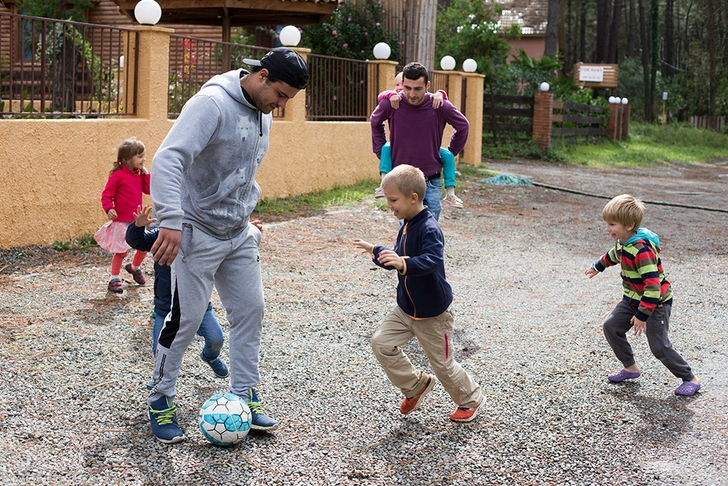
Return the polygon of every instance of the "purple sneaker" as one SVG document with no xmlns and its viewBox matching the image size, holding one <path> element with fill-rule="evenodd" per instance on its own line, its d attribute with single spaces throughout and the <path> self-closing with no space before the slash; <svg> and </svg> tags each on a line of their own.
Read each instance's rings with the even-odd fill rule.
<svg viewBox="0 0 728 486">
<path fill-rule="evenodd" d="M 625 369 L 621 369 L 621 370 L 615 373 L 608 375 L 608 379 L 610 382 L 617 383 L 622 382 L 626 380 L 636 379 L 640 376 L 640 372 L 630 372 Z"/>
<path fill-rule="evenodd" d="M 695 383 L 688 381 L 684 381 L 675 391 L 674 393 L 679 396 L 684 396 L 689 397 L 694 395 L 699 390 L 701 386 L 699 383 Z"/>
</svg>

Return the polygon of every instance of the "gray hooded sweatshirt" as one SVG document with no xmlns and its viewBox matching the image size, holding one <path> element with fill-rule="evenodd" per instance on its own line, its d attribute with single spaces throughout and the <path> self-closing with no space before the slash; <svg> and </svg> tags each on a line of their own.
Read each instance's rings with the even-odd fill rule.
<svg viewBox="0 0 728 486">
<path fill-rule="evenodd" d="M 272 122 L 272 115 L 262 113 L 244 98 L 240 83 L 241 69 L 213 77 L 188 101 L 154 157 L 151 173 L 151 193 L 154 204 L 154 213 L 161 228 L 181 230 L 183 222 L 190 222 L 209 234 L 225 239 L 233 237 L 245 228 L 261 194 L 260 188 L 254 179 L 258 168 L 269 146 L 269 132 Z"/>
</svg>

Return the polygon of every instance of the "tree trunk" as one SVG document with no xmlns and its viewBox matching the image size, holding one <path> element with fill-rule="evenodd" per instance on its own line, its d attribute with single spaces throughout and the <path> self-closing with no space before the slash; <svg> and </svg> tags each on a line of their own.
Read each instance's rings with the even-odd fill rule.
<svg viewBox="0 0 728 486">
<path fill-rule="evenodd" d="M 419 0 L 420 7 L 418 13 L 417 39 L 417 49 L 415 58 L 411 60 L 422 63 L 428 70 L 433 70 L 435 66 L 435 40 L 438 0 Z M 407 38 L 404 43 L 408 43 Z M 414 39 L 409 40 L 411 43 Z"/>
<path fill-rule="evenodd" d="M 548 0 L 548 11 L 544 55 L 552 57 L 557 53 L 558 36 L 559 14 L 560 4 L 560 0 Z"/>
<path fill-rule="evenodd" d="M 716 129 L 716 121 L 715 117 L 717 113 L 716 109 L 717 107 L 716 99 L 718 86 L 718 80 L 716 74 L 717 45 L 719 42 L 719 34 L 717 30 L 715 15 L 717 14 L 716 9 L 715 0 L 706 0 L 707 12 L 707 19 L 708 29 L 707 37 L 709 60 L 709 96 L 708 119 L 708 128 L 712 129 Z"/>
<path fill-rule="evenodd" d="M 610 63 L 617 63 L 618 43 L 620 31 L 622 4 L 622 0 L 614 0 L 611 27 L 609 35 L 607 62 Z"/>
<path fill-rule="evenodd" d="M 634 53 L 634 40 L 635 38 L 634 33 L 636 30 L 636 11 L 635 0 L 629 0 L 628 25 L 627 45 L 626 54 L 626 58 L 632 58 Z"/>
<path fill-rule="evenodd" d="M 578 60 L 581 62 L 587 62 L 586 51 L 586 22 L 587 14 L 586 10 L 588 0 L 580 0 L 580 10 L 579 33 L 579 55 Z"/>
<path fill-rule="evenodd" d="M 659 34 L 659 0 L 651 0 L 651 34 L 650 79 L 650 90 L 652 94 L 651 103 L 654 107 L 654 100 L 656 92 L 656 83 L 657 73 L 659 66 L 659 45 L 660 41 Z"/>
<path fill-rule="evenodd" d="M 674 50 L 674 0 L 665 0 L 665 13 L 664 17 L 665 31 L 664 40 L 665 38 L 664 51 L 664 62 L 662 66 L 662 72 L 665 77 L 670 78 L 675 74 L 674 65 L 675 67 Z"/>
<path fill-rule="evenodd" d="M 607 61 L 608 53 L 609 34 L 610 14 L 610 0 L 597 0 L 597 16 L 596 63 L 602 63 Z"/>
<path fill-rule="evenodd" d="M 653 92 L 651 88 L 650 77 L 650 50 L 649 21 L 646 10 L 645 5 L 646 0 L 638 0 L 640 30 L 641 46 L 641 56 L 643 71 L 644 101 L 644 119 L 649 122 L 653 121 L 655 116 L 654 107 Z"/>
</svg>

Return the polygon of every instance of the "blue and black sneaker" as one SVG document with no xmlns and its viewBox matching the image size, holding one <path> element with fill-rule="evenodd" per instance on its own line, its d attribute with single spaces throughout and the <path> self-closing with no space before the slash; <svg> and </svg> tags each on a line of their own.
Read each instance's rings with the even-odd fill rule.
<svg viewBox="0 0 728 486">
<path fill-rule="evenodd" d="M 152 431 L 158 440 L 165 443 L 177 443 L 183 441 L 185 437 L 177 422 L 176 413 L 176 406 L 174 403 L 170 404 L 167 396 L 162 396 L 149 405 L 148 414 Z"/>
<path fill-rule="evenodd" d="M 219 378 L 225 378 L 229 376 L 229 372 L 227 367 L 224 362 L 222 362 L 218 357 L 213 360 L 207 360 L 204 356 L 202 352 L 199 357 L 210 366 L 215 375 Z"/>
<path fill-rule="evenodd" d="M 257 394 L 255 390 L 251 388 L 249 391 L 249 399 L 247 404 L 252 414 L 251 429 L 262 431 L 272 431 L 277 429 L 279 425 L 278 421 L 275 420 L 265 414 L 257 396 Z"/>
</svg>

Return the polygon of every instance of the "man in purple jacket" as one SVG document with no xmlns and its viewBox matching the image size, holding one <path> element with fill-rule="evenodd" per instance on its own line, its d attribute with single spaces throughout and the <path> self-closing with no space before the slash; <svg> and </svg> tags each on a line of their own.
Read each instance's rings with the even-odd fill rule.
<svg viewBox="0 0 728 486">
<path fill-rule="evenodd" d="M 432 109 L 432 99 L 428 90 L 430 86 L 428 70 L 421 64 L 413 62 L 408 64 L 403 71 L 403 92 L 405 96 L 397 110 L 392 109 L 391 105 L 386 98 L 382 100 L 372 114 L 370 119 L 372 132 L 373 150 L 377 157 L 381 156 L 382 147 L 387 141 L 384 122 L 389 121 L 390 142 L 393 168 L 404 163 L 421 169 L 427 180 L 427 189 L 424 202 L 435 218 L 439 219 L 441 209 L 442 189 L 440 148 L 446 123 L 455 128 L 447 150 L 458 155 L 463 149 L 468 138 L 469 122 L 449 101 L 444 102 L 443 106 L 436 110 Z"/>
</svg>

